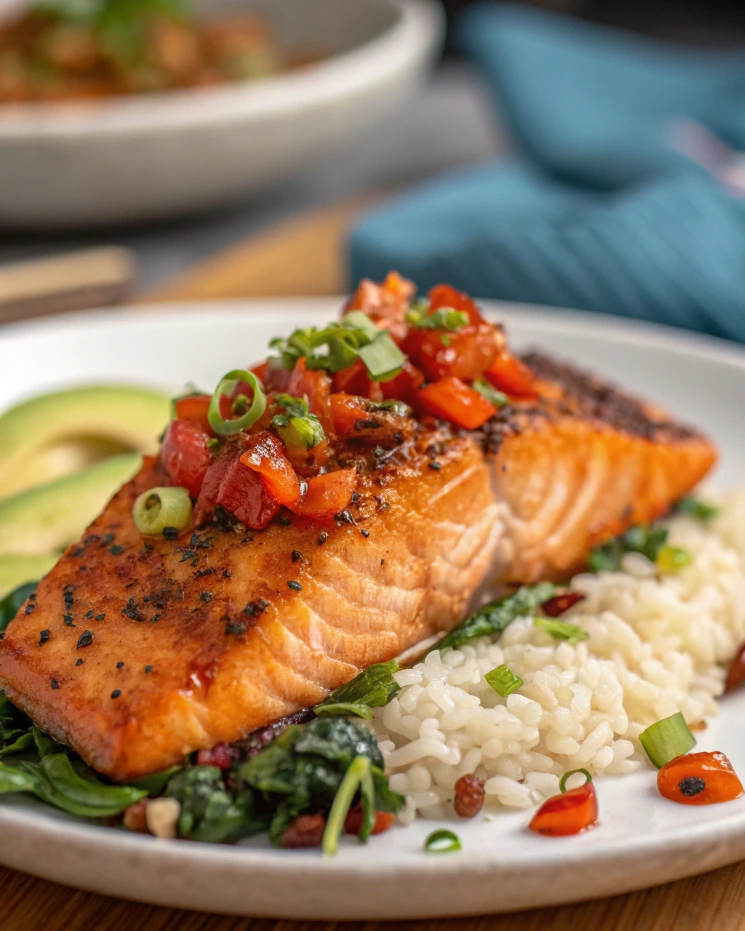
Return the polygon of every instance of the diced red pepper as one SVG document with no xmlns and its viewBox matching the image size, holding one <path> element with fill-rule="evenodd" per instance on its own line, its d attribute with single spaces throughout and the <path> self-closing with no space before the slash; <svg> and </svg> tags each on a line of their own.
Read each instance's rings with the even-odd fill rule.
<svg viewBox="0 0 745 931">
<path fill-rule="evenodd" d="M 384 399 L 397 399 L 413 406 L 417 398 L 418 390 L 424 382 L 424 374 L 407 359 L 404 363 L 400 373 L 391 380 L 379 383 Z"/>
<path fill-rule="evenodd" d="M 667 763 L 658 771 L 657 778 L 658 789 L 661 795 L 669 800 L 688 805 L 704 805 L 730 801 L 743 796 L 743 786 L 726 755 L 720 752 L 700 752 L 680 756 Z"/>
<path fill-rule="evenodd" d="M 430 304 L 429 311 L 431 313 L 439 309 L 449 307 L 467 314 L 471 324 L 477 325 L 484 322 L 477 305 L 471 297 L 448 284 L 441 284 L 433 287 L 428 294 Z"/>
<path fill-rule="evenodd" d="M 485 373 L 485 377 L 499 390 L 511 396 L 522 398 L 535 398 L 537 394 L 535 386 L 535 376 L 528 366 L 505 350 L 498 357 Z"/>
<path fill-rule="evenodd" d="M 597 798 L 593 784 L 589 782 L 578 788 L 573 789 L 547 799 L 540 807 L 529 824 L 530 830 L 548 836 L 564 836 L 577 834 L 596 824 L 598 820 L 598 811 Z"/>
<path fill-rule="evenodd" d="M 177 399 L 175 403 L 175 409 L 176 419 L 183 421 L 192 421 L 199 424 L 211 437 L 213 432 L 208 420 L 208 412 L 211 400 L 211 396 L 207 395 L 193 395 Z"/>
<path fill-rule="evenodd" d="M 198 423 L 192 420 L 172 420 L 168 427 L 163 442 L 160 455 L 162 464 L 172 484 L 186 488 L 192 498 L 199 496 L 204 479 L 211 464 L 212 459 L 207 443 L 210 437 Z"/>
<path fill-rule="evenodd" d="M 263 529 L 279 511 L 281 506 L 267 490 L 260 475 L 240 462 L 238 449 L 231 446 L 211 465 L 206 474 L 194 513 L 195 524 L 200 524 L 212 518 L 217 507 L 221 507 L 236 519 L 248 527 L 256 530 Z"/>
<path fill-rule="evenodd" d="M 319 521 L 333 520 L 334 516 L 348 508 L 357 483 L 357 469 L 351 468 L 322 474 L 308 479 L 306 490 L 300 499 L 290 506 L 291 510 L 300 516 Z"/>
<path fill-rule="evenodd" d="M 362 827 L 362 810 L 360 805 L 350 808 L 345 819 L 344 828 L 345 833 L 352 835 L 359 835 Z M 372 836 L 385 832 L 391 828 L 395 822 L 395 815 L 389 812 L 375 810 L 375 816 L 374 825 L 371 831 Z"/>
<path fill-rule="evenodd" d="M 343 392 L 351 395 L 355 395 L 377 401 L 383 400 L 384 396 L 380 383 L 372 381 L 369 377 L 367 369 L 362 360 L 358 359 L 346 369 L 335 373 L 332 377 L 332 392 Z"/>
<path fill-rule="evenodd" d="M 259 474 L 268 494 L 279 504 L 288 505 L 300 498 L 301 488 L 299 479 L 285 453 L 283 445 L 279 439 L 267 431 L 260 431 L 248 435 L 244 441 L 245 450 L 240 457 L 240 463 Z"/>
<path fill-rule="evenodd" d="M 541 609 L 546 616 L 554 618 L 560 616 L 580 602 L 584 600 L 586 596 L 580 592 L 572 591 L 568 591 L 557 594 L 542 604 Z"/>
<path fill-rule="evenodd" d="M 465 429 L 474 430 L 479 428 L 496 413 L 497 409 L 482 395 L 456 377 L 446 377 L 419 390 L 419 405 L 425 412 L 441 419 L 448 420 Z"/>
<path fill-rule="evenodd" d="M 472 381 L 484 374 L 495 362 L 504 342 L 501 332 L 490 324 L 484 323 L 477 326 L 469 325 L 453 332 L 412 328 L 402 343 L 402 349 L 410 358 L 413 364 L 420 369 L 428 380 L 433 381 L 446 376 L 453 376 L 466 381 Z"/>
<path fill-rule="evenodd" d="M 388 329 L 394 338 L 402 337 L 406 329 L 406 313 L 416 292 L 416 288 L 414 284 L 401 276 L 393 270 L 387 276 L 382 285 L 367 279 L 363 279 L 345 307 L 345 313 L 355 310 L 360 310 L 368 314 L 381 329 Z"/>
</svg>

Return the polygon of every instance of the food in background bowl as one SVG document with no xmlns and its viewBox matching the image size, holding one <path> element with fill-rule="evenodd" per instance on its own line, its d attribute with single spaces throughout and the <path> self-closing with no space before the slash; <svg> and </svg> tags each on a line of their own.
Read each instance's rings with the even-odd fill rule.
<svg viewBox="0 0 745 931">
<path fill-rule="evenodd" d="M 221 84 L 236 80 L 249 80 L 279 73 L 303 61 L 281 49 L 263 18 L 246 11 L 208 19 L 196 18 L 187 0 L 41 0 L 0 25 L 0 103 L 92 99 Z"/>
</svg>

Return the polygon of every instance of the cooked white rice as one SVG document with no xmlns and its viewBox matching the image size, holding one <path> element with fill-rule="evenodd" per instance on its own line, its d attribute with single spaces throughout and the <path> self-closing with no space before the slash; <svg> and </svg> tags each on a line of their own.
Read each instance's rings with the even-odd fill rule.
<svg viewBox="0 0 745 931">
<path fill-rule="evenodd" d="M 580 766 L 595 774 L 626 774 L 645 764 L 637 736 L 646 726 L 679 710 L 692 726 L 717 713 L 727 664 L 745 637 L 745 491 L 727 500 L 721 517 L 710 528 L 684 516 L 669 520 L 670 543 L 688 550 L 693 562 L 677 574 L 660 577 L 652 564 L 639 554 L 626 555 L 622 572 L 578 575 L 571 584 L 587 598 L 560 618 L 586 629 L 590 638 L 580 643 L 558 642 L 527 618 L 514 622 L 496 643 L 484 638 L 451 650 L 430 653 L 423 662 L 395 674 L 401 690 L 387 706 L 376 710 L 373 722 L 393 788 L 408 798 L 401 820 L 410 821 L 418 814 L 436 819 L 452 813 L 453 786 L 460 776 L 472 772 L 485 781 L 486 803 L 524 809 L 559 791 L 559 776 Z M 484 675 L 503 663 L 525 682 L 518 691 L 503 699 L 486 683 Z"/>
</svg>

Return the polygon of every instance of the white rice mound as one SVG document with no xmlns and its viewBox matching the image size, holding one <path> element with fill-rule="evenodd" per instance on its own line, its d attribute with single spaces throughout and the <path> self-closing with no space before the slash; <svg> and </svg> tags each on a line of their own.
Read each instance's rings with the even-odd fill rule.
<svg viewBox="0 0 745 931">
<path fill-rule="evenodd" d="M 668 520 L 669 544 L 687 549 L 693 562 L 676 574 L 659 576 L 655 566 L 639 554 L 627 554 L 621 572 L 576 575 L 570 586 L 587 597 L 560 618 L 587 630 L 590 639 L 576 643 L 556 641 L 526 618 L 515 621 L 496 643 L 484 637 L 452 650 L 434 651 L 415 666 L 395 673 L 401 689 L 387 707 L 376 709 L 373 722 L 393 788 L 408 798 L 401 819 L 408 824 L 417 814 L 438 819 L 452 814 L 453 785 L 461 775 L 474 773 L 485 782 L 486 805 L 526 809 L 559 791 L 559 779 L 564 772 L 582 767 L 594 774 L 627 774 L 646 763 L 637 737 L 648 725 L 679 710 L 692 727 L 717 713 L 727 665 L 745 638 L 745 491 L 726 499 L 721 516 L 710 527 L 683 516 Z M 517 692 L 502 699 L 483 678 L 485 674 L 504 663 L 525 682 Z"/>
</svg>

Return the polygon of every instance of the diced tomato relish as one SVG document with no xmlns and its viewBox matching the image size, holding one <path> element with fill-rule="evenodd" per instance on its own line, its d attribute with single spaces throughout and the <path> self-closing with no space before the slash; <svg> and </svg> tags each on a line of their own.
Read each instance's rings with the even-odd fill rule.
<svg viewBox="0 0 745 931">
<path fill-rule="evenodd" d="M 329 328 L 302 329 L 286 342 L 277 357 L 260 362 L 251 369 L 266 397 L 254 398 L 253 387 L 240 381 L 220 397 L 219 418 L 208 418 L 212 396 L 198 394 L 176 399 L 174 417 L 162 441 L 161 464 L 171 484 L 184 486 L 195 500 L 194 519 L 196 523 L 224 518 L 256 530 L 264 528 L 285 506 L 301 517 L 319 522 L 330 521 L 349 506 L 357 484 L 359 463 L 371 450 L 399 446 L 414 436 L 418 425 L 411 415 L 436 418 L 466 430 L 479 430 L 498 410 L 486 396 L 483 379 L 514 400 L 535 398 L 536 380 L 529 367 L 508 352 L 502 329 L 485 321 L 473 299 L 449 285 L 438 285 L 412 307 L 416 291 L 413 284 L 392 271 L 382 283 L 362 281 L 343 311 L 367 313 L 376 328 L 360 326 L 359 318 L 344 325 L 358 329 L 359 337 L 347 332 L 342 350 L 335 345 Z M 243 429 L 235 433 L 249 406 L 233 404 L 241 393 L 254 404 Z M 391 371 L 388 381 L 374 380 L 370 374 Z M 308 360 L 297 350 L 307 344 Z M 388 331 L 379 340 L 377 331 Z"/>
</svg>

